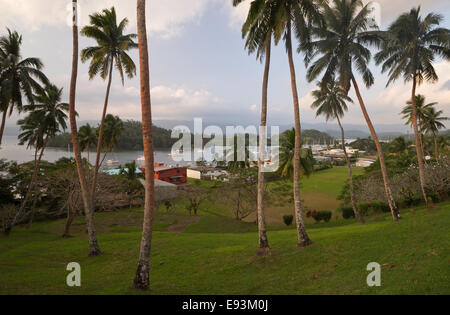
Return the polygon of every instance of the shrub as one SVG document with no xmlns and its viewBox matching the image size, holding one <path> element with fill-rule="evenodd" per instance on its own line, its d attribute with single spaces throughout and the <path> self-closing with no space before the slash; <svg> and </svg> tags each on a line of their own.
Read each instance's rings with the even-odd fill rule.
<svg viewBox="0 0 450 315">
<path fill-rule="evenodd" d="M 284 215 L 283 218 L 283 220 L 286 225 L 287 226 L 288 226 L 292 225 L 294 217 L 292 216 L 294 215 Z"/>
<path fill-rule="evenodd" d="M 386 213 L 390 212 L 390 208 L 388 204 L 380 202 L 372 202 L 371 205 L 370 205 L 374 212 L 382 212 Z"/>
<path fill-rule="evenodd" d="M 323 221 L 328 222 L 330 221 L 332 216 L 332 212 L 330 211 L 319 211 L 315 214 L 314 218 L 316 221 L 317 222 Z"/>
<path fill-rule="evenodd" d="M 340 210 L 344 219 L 348 219 L 356 217 L 352 207 L 350 206 L 344 206 L 340 208 Z"/>
<path fill-rule="evenodd" d="M 359 205 L 358 203 L 358 208 L 362 216 L 363 215 L 368 215 L 369 209 L 369 204 L 367 203 L 360 203 Z"/>
</svg>

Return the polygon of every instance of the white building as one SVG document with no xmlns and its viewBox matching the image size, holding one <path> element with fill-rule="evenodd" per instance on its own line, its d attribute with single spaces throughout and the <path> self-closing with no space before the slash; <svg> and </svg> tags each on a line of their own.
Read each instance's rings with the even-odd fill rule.
<svg viewBox="0 0 450 315">
<path fill-rule="evenodd" d="M 188 168 L 187 171 L 187 176 L 188 178 L 205 180 L 214 180 L 212 181 L 222 180 L 223 177 L 228 175 L 227 171 L 214 168 L 210 167 L 198 167 L 194 168 Z"/>
<path fill-rule="evenodd" d="M 356 167 L 361 167 L 365 168 L 371 166 L 374 162 L 375 164 L 375 160 L 367 159 L 358 159 L 356 163 Z"/>
</svg>

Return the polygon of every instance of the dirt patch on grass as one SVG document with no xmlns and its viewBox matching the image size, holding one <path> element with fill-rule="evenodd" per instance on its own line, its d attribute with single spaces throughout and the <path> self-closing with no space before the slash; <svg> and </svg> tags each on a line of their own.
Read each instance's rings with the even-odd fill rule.
<svg viewBox="0 0 450 315">
<path fill-rule="evenodd" d="M 168 231 L 174 233 L 180 233 L 184 232 L 189 225 L 195 224 L 199 222 L 200 218 L 199 216 L 194 216 L 192 217 L 188 217 L 183 220 L 183 222 L 170 225 L 168 228 Z"/>
</svg>

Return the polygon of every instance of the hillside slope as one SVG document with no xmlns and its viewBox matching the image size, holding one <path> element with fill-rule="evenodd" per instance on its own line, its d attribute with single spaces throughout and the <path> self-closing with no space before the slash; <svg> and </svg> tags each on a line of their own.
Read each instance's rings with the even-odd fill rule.
<svg viewBox="0 0 450 315">
<path fill-rule="evenodd" d="M 267 258 L 253 257 L 258 242 L 256 233 L 236 233 L 236 229 L 230 226 L 230 234 L 223 227 L 221 233 L 205 233 L 193 228 L 181 233 L 167 232 L 168 226 L 183 220 L 181 216 L 172 219 L 168 216 L 158 220 L 152 248 L 151 294 L 449 294 L 450 252 L 450 204 L 444 204 L 432 211 L 424 210 L 403 211 L 404 219 L 397 223 L 392 222 L 388 216 L 369 219 L 369 223 L 364 226 L 349 220 L 345 226 L 329 227 L 325 224 L 309 226 L 308 231 L 314 242 L 313 246 L 303 249 L 296 249 L 296 235 L 293 229 L 272 231 L 268 234 L 273 254 Z M 0 236 L 0 294 L 131 294 L 140 293 L 130 289 L 137 262 L 140 237 L 141 211 L 125 211 L 116 213 L 101 213 L 96 218 L 100 233 L 99 239 L 104 255 L 94 258 L 87 258 L 87 239 L 83 231 L 84 227 L 83 218 L 78 218 L 74 226 L 75 237 L 67 239 L 59 237 L 65 221 L 38 223 L 29 231 L 18 227 L 8 239 Z M 80 262 L 82 270 L 82 286 L 78 288 L 68 288 L 64 282 L 67 275 L 66 266 L 70 262 Z M 370 288 L 366 285 L 366 265 L 371 262 L 377 262 L 382 265 L 382 287 Z"/>
</svg>

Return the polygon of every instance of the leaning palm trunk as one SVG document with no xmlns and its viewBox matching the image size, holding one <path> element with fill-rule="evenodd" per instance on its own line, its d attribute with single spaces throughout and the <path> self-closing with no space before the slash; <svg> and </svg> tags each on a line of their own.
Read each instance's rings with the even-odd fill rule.
<svg viewBox="0 0 450 315">
<path fill-rule="evenodd" d="M 44 150 L 44 148 L 42 148 L 40 152 L 39 154 L 39 149 L 40 148 L 36 148 L 34 156 L 35 158 L 34 168 L 31 180 L 30 181 L 27 188 L 27 191 L 19 209 L 15 215 L 9 226 L 5 229 L 5 235 L 9 235 L 12 229 L 15 225 L 16 224 L 18 219 L 22 214 L 24 211 L 32 192 L 34 188 L 34 184 L 36 180 L 38 174 L 40 162 L 42 158 Z M 38 152 L 39 156 L 38 158 Z"/>
<path fill-rule="evenodd" d="M 82 161 L 80 148 L 78 140 L 75 105 L 76 88 L 76 84 L 78 68 L 78 28 L 76 19 L 77 17 L 77 0 L 74 0 L 73 15 L 73 50 L 72 71 L 70 87 L 69 104 L 69 111 L 73 148 L 77 169 L 85 213 L 87 224 L 87 228 L 89 240 L 89 256 L 96 256 L 101 254 L 101 252 L 97 241 L 95 228 L 93 219 L 94 211 L 92 200 L 91 200 L 83 166 Z"/>
<path fill-rule="evenodd" d="M 438 147 L 437 141 L 437 137 L 435 132 L 433 132 L 434 147 L 435 153 L 435 159 L 438 160 L 440 159 Z"/>
<path fill-rule="evenodd" d="M 93 178 L 91 195 L 92 201 L 95 205 L 95 200 L 97 181 L 99 169 L 101 164 L 100 165 L 101 152 L 103 140 L 104 128 L 105 118 L 107 113 L 107 109 L 109 100 L 110 90 L 112 81 L 113 59 L 111 62 L 109 73 L 109 79 L 105 99 L 101 122 L 100 127 L 98 140 L 97 147 L 96 161 Z"/>
<path fill-rule="evenodd" d="M 421 152 L 422 162 L 423 160 L 426 165 L 427 161 L 426 163 L 425 153 L 425 150 L 423 138 L 424 135 L 423 128 L 424 130 L 423 126 L 424 124 L 422 118 L 418 118 L 419 122 L 418 127 L 417 126 L 420 139 L 421 148 Z M 416 118 L 417 116 L 417 105 L 416 107 Z"/>
<path fill-rule="evenodd" d="M 265 66 L 263 82 L 262 93 L 261 122 L 261 128 L 259 148 L 258 169 L 259 169 L 258 176 L 258 191 L 257 202 L 259 241 L 259 252 L 264 255 L 269 254 L 269 244 L 266 232 L 265 220 L 264 205 L 264 169 L 263 171 L 264 163 L 263 156 L 266 150 L 265 143 L 266 145 L 267 105 L 268 83 L 270 67 L 271 49 L 271 35 L 267 41 Z"/>
<path fill-rule="evenodd" d="M 48 142 L 48 137 L 47 137 L 39 155 L 39 157 L 36 161 L 35 163 L 35 167 L 32 179 L 32 182 L 30 182 L 30 186 L 28 188 L 27 194 L 21 207 L 21 211 L 23 211 L 25 207 L 31 193 L 34 189 L 35 184 L 34 184 L 36 179 L 37 179 L 39 167 L 46 147 Z M 31 211 L 31 215 L 28 224 L 27 228 L 31 228 L 34 219 L 35 213 L 35 207 L 37 199 L 36 195 L 33 202 L 33 205 Z"/>
<path fill-rule="evenodd" d="M 352 207 L 356 218 L 362 223 L 366 223 L 364 219 L 361 215 L 358 209 L 354 195 L 354 191 L 353 180 L 351 162 L 349 156 L 348 156 L 345 144 L 345 136 L 344 129 L 341 123 L 339 116 L 336 116 L 339 127 L 340 127 L 342 139 L 342 145 L 347 164 L 349 173 L 349 179 L 350 195 Z"/>
<path fill-rule="evenodd" d="M 153 226 L 154 204 L 154 156 L 152 130 L 152 117 L 151 110 L 150 87 L 149 60 L 148 55 L 147 36 L 146 27 L 145 10 L 146 0 L 137 0 L 137 23 L 139 47 L 141 102 L 142 110 L 143 138 L 145 162 L 145 197 L 144 218 L 142 239 L 141 241 L 139 262 L 134 281 L 134 288 L 144 290 L 149 289 L 150 283 L 149 277 L 150 265 L 150 257 Z"/>
<path fill-rule="evenodd" d="M 421 133 L 419 134 L 417 119 L 416 91 L 416 87 L 417 83 L 416 81 L 416 77 L 413 78 L 412 99 L 412 113 L 413 127 L 415 136 L 416 150 L 418 161 L 419 175 L 419 179 L 422 192 L 424 200 L 428 207 L 428 198 L 425 189 L 424 172 L 425 174 L 424 167 L 423 150 L 422 137 Z"/>
<path fill-rule="evenodd" d="M 2 143 L 2 139 L 5 127 L 6 120 L 7 114 L 7 109 L 5 109 L 2 116 L 2 120 L 0 128 L 0 147 Z"/>
<path fill-rule="evenodd" d="M 391 191 L 389 184 L 389 180 L 382 150 L 381 146 L 374 128 L 369 116 L 363 100 L 361 95 L 356 80 L 352 75 L 352 82 L 364 116 L 377 149 L 379 161 L 380 161 L 380 165 L 385 191 L 386 196 L 392 215 L 394 221 L 398 221 L 400 218 L 399 212 Z"/>
<path fill-rule="evenodd" d="M 293 181 L 295 217 L 296 219 L 298 243 L 298 247 L 306 247 L 312 243 L 306 231 L 302 215 L 302 208 L 300 190 L 300 184 L 301 152 L 301 132 L 300 113 L 295 71 L 293 59 L 292 50 L 291 28 L 290 23 L 287 27 L 287 48 L 289 65 L 291 77 L 291 85 L 293 96 L 294 109 L 295 127 L 295 141 L 294 164 L 294 168 Z"/>
</svg>

